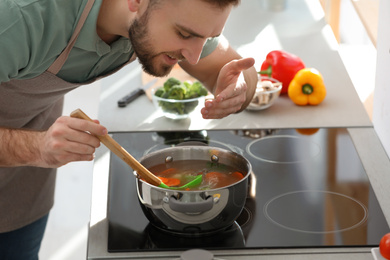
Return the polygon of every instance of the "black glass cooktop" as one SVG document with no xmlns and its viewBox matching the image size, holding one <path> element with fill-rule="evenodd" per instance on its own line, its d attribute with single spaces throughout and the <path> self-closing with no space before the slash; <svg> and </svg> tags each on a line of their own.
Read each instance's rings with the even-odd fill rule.
<svg viewBox="0 0 390 260">
<path fill-rule="evenodd" d="M 252 168 L 246 205 L 234 224 L 217 233 L 201 237 L 173 234 L 156 229 L 146 218 L 138 201 L 135 178 L 131 169 L 115 155 L 111 155 L 108 207 L 108 252 L 126 252 L 160 250 L 180 250 L 194 248 L 214 249 L 269 248 L 364 246 L 377 246 L 381 238 L 389 229 L 347 129 L 342 128 L 316 129 L 218 130 L 175 132 L 138 132 L 114 133 L 113 138 L 138 159 L 150 152 L 169 147 L 188 141 L 200 141 L 209 145 L 231 150 L 242 155 L 250 161 Z"/>
</svg>

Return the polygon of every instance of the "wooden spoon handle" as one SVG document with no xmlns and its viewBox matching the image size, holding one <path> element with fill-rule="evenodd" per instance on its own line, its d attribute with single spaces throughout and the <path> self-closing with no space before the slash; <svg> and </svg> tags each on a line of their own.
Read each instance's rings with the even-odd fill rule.
<svg viewBox="0 0 390 260">
<path fill-rule="evenodd" d="M 110 136 L 108 134 L 101 136 L 95 135 L 104 145 L 125 162 L 143 178 L 147 182 L 154 185 L 158 186 L 161 184 L 161 180 L 158 178 L 140 163 Z M 81 109 L 77 109 L 71 113 L 70 117 L 82 119 L 93 122 L 93 120 L 86 115 Z"/>
</svg>

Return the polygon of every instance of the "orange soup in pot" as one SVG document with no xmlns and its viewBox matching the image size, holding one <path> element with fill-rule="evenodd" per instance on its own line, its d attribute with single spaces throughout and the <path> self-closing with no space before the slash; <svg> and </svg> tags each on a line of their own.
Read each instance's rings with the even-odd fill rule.
<svg viewBox="0 0 390 260">
<path fill-rule="evenodd" d="M 184 189 L 187 190 L 206 190 L 220 188 L 228 186 L 237 182 L 244 178 L 244 175 L 233 167 L 219 163 L 210 163 L 209 161 L 197 160 L 183 160 L 179 161 L 174 161 L 167 164 L 160 164 L 149 168 L 150 171 L 162 180 L 162 182 L 171 187 L 180 187 L 195 179 L 199 175 L 203 175 L 202 182 L 198 185 Z"/>
</svg>

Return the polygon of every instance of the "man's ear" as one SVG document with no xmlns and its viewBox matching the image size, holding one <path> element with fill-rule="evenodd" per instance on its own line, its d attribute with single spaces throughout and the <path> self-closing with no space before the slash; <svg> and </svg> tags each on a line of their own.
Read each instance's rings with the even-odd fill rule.
<svg viewBox="0 0 390 260">
<path fill-rule="evenodd" d="M 129 10 L 132 12 L 137 12 L 139 10 L 141 2 L 141 0 L 127 0 Z"/>
</svg>

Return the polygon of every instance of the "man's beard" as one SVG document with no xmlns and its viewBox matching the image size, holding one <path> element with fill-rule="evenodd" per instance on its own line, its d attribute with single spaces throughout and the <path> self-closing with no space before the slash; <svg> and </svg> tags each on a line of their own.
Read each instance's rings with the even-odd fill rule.
<svg viewBox="0 0 390 260">
<path fill-rule="evenodd" d="M 129 37 L 135 53 L 144 71 L 149 74 L 158 77 L 162 77 L 168 75 L 172 68 L 172 66 L 167 65 L 163 65 L 160 67 L 154 66 L 153 61 L 159 54 L 154 53 L 153 48 L 150 43 L 148 33 L 147 27 L 148 21 L 148 9 L 139 19 L 135 19 L 129 29 Z"/>
</svg>

